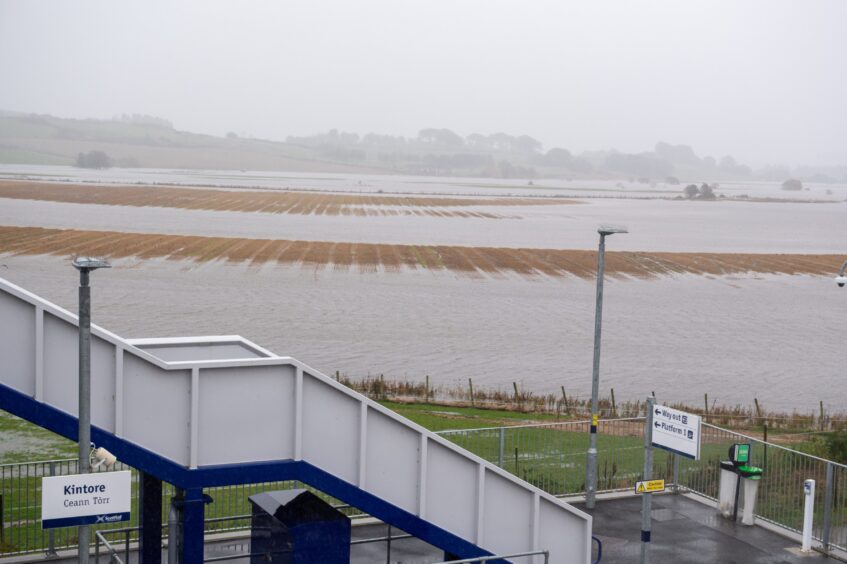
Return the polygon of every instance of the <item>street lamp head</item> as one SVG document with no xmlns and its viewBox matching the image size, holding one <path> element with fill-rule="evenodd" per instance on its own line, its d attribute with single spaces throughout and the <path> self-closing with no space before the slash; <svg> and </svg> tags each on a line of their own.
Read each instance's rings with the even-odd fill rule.
<svg viewBox="0 0 847 564">
<path fill-rule="evenodd" d="M 597 232 L 601 235 L 605 236 L 613 234 L 622 233 L 628 233 L 628 229 L 626 227 L 617 225 L 603 225 L 597 228 Z"/>
<path fill-rule="evenodd" d="M 111 265 L 106 260 L 92 257 L 76 257 L 73 261 L 73 265 L 77 270 L 84 271 L 90 271 L 102 268 L 111 268 Z"/>
<path fill-rule="evenodd" d="M 834 279 L 839 287 L 844 287 L 847 283 L 847 276 L 838 276 Z"/>
</svg>

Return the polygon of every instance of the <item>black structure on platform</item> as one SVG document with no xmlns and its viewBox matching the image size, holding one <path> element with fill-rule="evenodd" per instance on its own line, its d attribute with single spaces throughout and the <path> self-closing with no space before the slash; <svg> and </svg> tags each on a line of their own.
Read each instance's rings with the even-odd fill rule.
<svg viewBox="0 0 847 564">
<path fill-rule="evenodd" d="M 261 493 L 249 497 L 252 507 L 251 564 L 272 562 L 278 564 L 306 564 L 318 562 L 325 564 L 350 564 L 351 523 L 348 517 L 308 490 L 295 489 Z"/>
</svg>

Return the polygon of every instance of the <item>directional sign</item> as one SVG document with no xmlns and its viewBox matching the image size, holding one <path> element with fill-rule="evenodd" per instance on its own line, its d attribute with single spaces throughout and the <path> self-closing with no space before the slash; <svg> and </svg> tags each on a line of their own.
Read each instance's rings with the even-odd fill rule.
<svg viewBox="0 0 847 564">
<path fill-rule="evenodd" d="M 641 481 L 636 482 L 635 491 L 636 494 L 660 492 L 665 490 L 665 483 L 664 479 L 657 480 Z"/>
<path fill-rule="evenodd" d="M 129 520 L 131 508 L 131 471 L 120 471 L 50 477 L 42 478 L 42 525 L 43 529 L 102 523 L 110 523 Z"/>
<path fill-rule="evenodd" d="M 655 405 L 653 413 L 652 438 L 651 439 L 652 445 L 696 460 L 700 457 L 701 416 L 691 414 L 664 406 Z"/>
</svg>

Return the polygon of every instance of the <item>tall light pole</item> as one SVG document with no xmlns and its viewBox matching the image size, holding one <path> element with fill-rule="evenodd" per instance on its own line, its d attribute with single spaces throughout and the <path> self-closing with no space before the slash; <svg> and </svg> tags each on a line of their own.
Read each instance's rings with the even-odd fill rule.
<svg viewBox="0 0 847 564">
<path fill-rule="evenodd" d="M 602 317 L 603 289 L 605 264 L 605 237 L 613 234 L 629 232 L 626 228 L 617 226 L 602 226 L 597 230 L 600 236 L 598 253 L 596 295 L 594 349 L 592 379 L 592 392 L 590 438 L 589 448 L 587 454 L 586 485 L 586 507 L 590 509 L 595 506 L 595 498 L 597 483 L 597 458 L 596 437 L 599 416 L 598 412 L 599 375 Z"/>
<path fill-rule="evenodd" d="M 73 260 L 73 265 L 80 273 L 79 300 L 79 343 L 78 412 L 79 423 L 78 438 L 78 474 L 89 474 L 90 446 L 90 346 L 91 303 L 90 296 L 89 275 L 91 271 L 101 268 L 111 268 L 110 264 L 104 260 L 88 257 L 79 257 Z M 89 560 L 90 532 L 88 525 L 79 525 L 78 530 L 78 564 L 88 564 Z"/>
</svg>

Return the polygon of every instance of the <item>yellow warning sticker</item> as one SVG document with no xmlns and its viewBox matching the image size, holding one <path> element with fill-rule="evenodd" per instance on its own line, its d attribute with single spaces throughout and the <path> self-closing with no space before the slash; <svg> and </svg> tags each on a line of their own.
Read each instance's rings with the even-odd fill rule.
<svg viewBox="0 0 847 564">
<path fill-rule="evenodd" d="M 663 479 L 661 480 L 639 481 L 636 483 L 635 492 L 637 494 L 647 493 L 660 492 L 665 490 L 665 482 Z"/>
<path fill-rule="evenodd" d="M 592 419 L 592 425 L 597 427 L 599 419 L 599 415 L 597 414 L 593 414 Z"/>
</svg>

